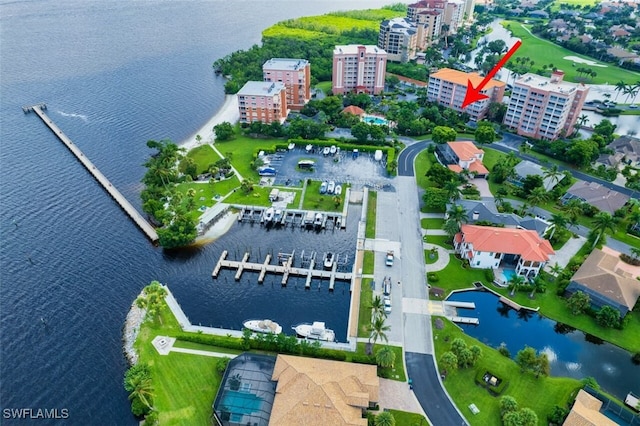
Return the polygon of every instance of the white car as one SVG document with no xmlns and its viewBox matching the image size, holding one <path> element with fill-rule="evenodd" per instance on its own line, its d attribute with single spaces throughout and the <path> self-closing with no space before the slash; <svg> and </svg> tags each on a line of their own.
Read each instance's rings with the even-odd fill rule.
<svg viewBox="0 0 640 426">
<path fill-rule="evenodd" d="M 384 296 L 384 313 L 387 314 L 391 313 L 392 306 L 391 303 L 391 297 L 389 296 Z"/>
</svg>

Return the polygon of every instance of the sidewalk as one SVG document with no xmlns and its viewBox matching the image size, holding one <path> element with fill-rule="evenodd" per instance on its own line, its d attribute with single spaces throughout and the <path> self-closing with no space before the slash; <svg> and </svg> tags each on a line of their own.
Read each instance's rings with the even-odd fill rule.
<svg viewBox="0 0 640 426">
<path fill-rule="evenodd" d="M 435 247 L 437 250 L 438 257 L 437 261 L 431 264 L 425 264 L 427 272 L 433 272 L 443 270 L 447 266 L 450 261 L 450 256 L 448 250 L 440 246 L 433 244 L 427 243 L 423 243 L 424 250 L 430 250 Z"/>
</svg>

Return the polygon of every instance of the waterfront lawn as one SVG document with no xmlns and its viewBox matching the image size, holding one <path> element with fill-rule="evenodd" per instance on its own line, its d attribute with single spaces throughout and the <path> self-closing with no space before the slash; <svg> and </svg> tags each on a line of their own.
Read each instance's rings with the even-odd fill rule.
<svg viewBox="0 0 640 426">
<path fill-rule="evenodd" d="M 176 185 L 176 189 L 183 194 L 183 203 L 186 207 L 188 200 L 187 191 L 192 188 L 195 192 L 194 201 L 194 209 L 189 212 L 190 216 L 196 221 L 203 212 L 197 209 L 201 206 L 211 207 L 218 202 L 217 196 L 222 198 L 241 184 L 235 175 L 230 178 L 213 183 L 207 182 L 187 182 Z"/>
<path fill-rule="evenodd" d="M 221 158 L 213 149 L 210 145 L 206 144 L 194 148 L 185 155 L 193 159 L 197 167 L 197 173 L 200 174 L 208 171 L 210 165 L 221 159 Z"/>
<path fill-rule="evenodd" d="M 546 424 L 546 418 L 557 404 L 565 409 L 572 402 L 576 392 L 581 386 L 580 382 L 572 378 L 549 377 L 541 377 L 536 379 L 534 375 L 530 373 L 521 374 L 520 369 L 514 361 L 503 356 L 497 350 L 487 346 L 475 339 L 466 335 L 462 330 L 447 320 L 442 319 L 445 325 L 443 330 L 433 329 L 436 355 L 438 361 L 443 353 L 450 350 L 451 342 L 457 338 L 462 338 L 469 346 L 474 345 L 481 346 L 482 354 L 475 368 L 468 368 L 449 373 L 443 383 L 449 394 L 471 425 L 501 424 L 499 404 L 499 397 L 494 397 L 485 389 L 476 385 L 474 380 L 477 370 L 489 371 L 496 376 L 509 381 L 508 385 L 502 395 L 510 395 L 516 399 L 520 408 L 528 407 L 536 412 L 540 425 Z M 468 407 L 472 403 L 476 404 L 480 412 L 476 416 L 472 414 Z"/>
<path fill-rule="evenodd" d="M 262 187 L 254 184 L 253 190 L 248 193 L 243 192 L 242 190 L 238 189 L 227 197 L 224 201 L 225 203 L 232 204 L 255 206 L 270 206 L 273 204 L 269 199 L 269 195 L 271 191 L 272 187 Z"/>
<path fill-rule="evenodd" d="M 256 170 L 253 166 L 253 162 L 257 157 L 258 151 L 274 148 L 275 144 L 285 144 L 285 141 L 280 139 L 255 139 L 241 134 L 238 126 L 235 127 L 236 135 L 234 139 L 228 141 L 216 142 L 215 147 L 226 157 L 228 157 L 228 153 L 232 153 L 231 158 L 231 162 L 241 176 L 245 179 L 250 179 L 257 183 L 260 178 Z"/>
<path fill-rule="evenodd" d="M 338 196 L 327 194 L 320 194 L 319 190 L 322 182 L 312 180 L 307 185 L 303 203 L 303 210 L 312 210 L 332 212 L 342 212 L 344 204 L 344 188 L 342 195 Z"/>
<path fill-rule="evenodd" d="M 513 36 L 522 39 L 522 45 L 513 56 L 513 60 L 519 57 L 525 57 L 534 58 L 535 62 L 534 69 L 538 69 L 545 64 L 552 64 L 565 72 L 564 81 L 573 82 L 577 74 L 577 69 L 583 67 L 590 68 L 596 72 L 597 76 L 586 83 L 593 84 L 614 84 L 619 81 L 623 81 L 629 84 L 633 84 L 640 74 L 630 70 L 626 70 L 609 63 L 604 64 L 592 58 L 578 54 L 546 40 L 537 37 L 531 34 L 526 28 L 530 29 L 531 25 L 523 26 L 520 22 L 507 20 L 500 23 L 511 32 Z M 577 64 L 573 61 L 564 58 L 568 56 L 573 56 L 607 66 L 606 67 L 596 66 L 591 66 L 587 64 Z"/>
<path fill-rule="evenodd" d="M 373 292 L 371 285 L 373 279 L 369 278 L 363 278 L 361 283 L 360 304 L 359 308 L 358 337 L 368 338 L 370 334 L 368 328 L 371 323 L 371 305 L 373 296 Z"/>
<path fill-rule="evenodd" d="M 395 420 L 395 425 L 412 426 L 421 426 L 429 424 L 425 417 L 421 414 L 391 409 L 389 411 L 393 416 Z"/>
<path fill-rule="evenodd" d="M 365 234 L 365 238 L 375 238 L 376 225 L 377 205 L 377 192 L 373 191 L 368 191 L 368 203 L 367 210 Z"/>
<path fill-rule="evenodd" d="M 375 256 L 375 252 L 373 251 L 365 251 L 364 253 L 363 264 L 363 269 L 362 273 L 366 275 L 373 274 L 374 272 Z"/>
<path fill-rule="evenodd" d="M 429 284 L 433 286 L 445 289 L 447 291 L 445 297 L 453 290 L 459 289 L 472 288 L 475 281 L 479 281 L 485 284 L 489 281 L 485 277 L 485 269 L 463 268 L 462 266 L 462 262 L 453 255 L 450 255 L 450 261 L 446 267 L 443 270 L 431 273 L 438 275 L 438 281 L 429 280 Z"/>
<path fill-rule="evenodd" d="M 424 218 L 422 219 L 421 220 L 421 227 L 424 229 L 442 229 L 444 225 L 445 220 L 444 219 L 436 218 Z"/>
<path fill-rule="evenodd" d="M 135 345 L 140 357 L 140 362 L 148 364 L 151 371 L 154 393 L 154 405 L 159 414 L 159 423 L 175 425 L 209 424 L 212 410 L 212 404 L 220 384 L 221 377 L 216 369 L 217 358 L 172 352 L 168 355 L 159 355 L 150 342 L 158 335 L 176 336 L 180 331 L 180 327 L 167 306 L 163 303 L 156 321 L 146 321 L 140 328 L 140 332 Z M 218 351 L 218 348 L 208 346 L 207 350 Z"/>
</svg>

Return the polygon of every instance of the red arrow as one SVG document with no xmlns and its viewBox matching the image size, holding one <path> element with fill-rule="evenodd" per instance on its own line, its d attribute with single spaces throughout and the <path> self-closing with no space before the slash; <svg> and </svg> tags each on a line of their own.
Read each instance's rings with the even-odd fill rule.
<svg viewBox="0 0 640 426">
<path fill-rule="evenodd" d="M 504 66 L 504 65 L 520 46 L 521 46 L 522 42 L 518 40 L 484 78 L 477 88 L 474 88 L 470 80 L 468 82 L 465 98 L 462 104 L 461 108 L 465 108 L 472 103 L 489 97 L 480 92 L 489 81 L 494 77 L 498 70 Z"/>
</svg>

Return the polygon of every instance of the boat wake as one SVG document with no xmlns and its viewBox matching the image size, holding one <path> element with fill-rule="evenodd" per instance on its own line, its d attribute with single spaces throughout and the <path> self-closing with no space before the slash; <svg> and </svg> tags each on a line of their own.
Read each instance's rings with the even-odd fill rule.
<svg viewBox="0 0 640 426">
<path fill-rule="evenodd" d="M 56 112 L 65 117 L 79 118 L 85 122 L 88 122 L 88 118 L 86 115 L 82 114 L 70 113 L 66 113 L 62 111 L 59 110 Z"/>
</svg>

